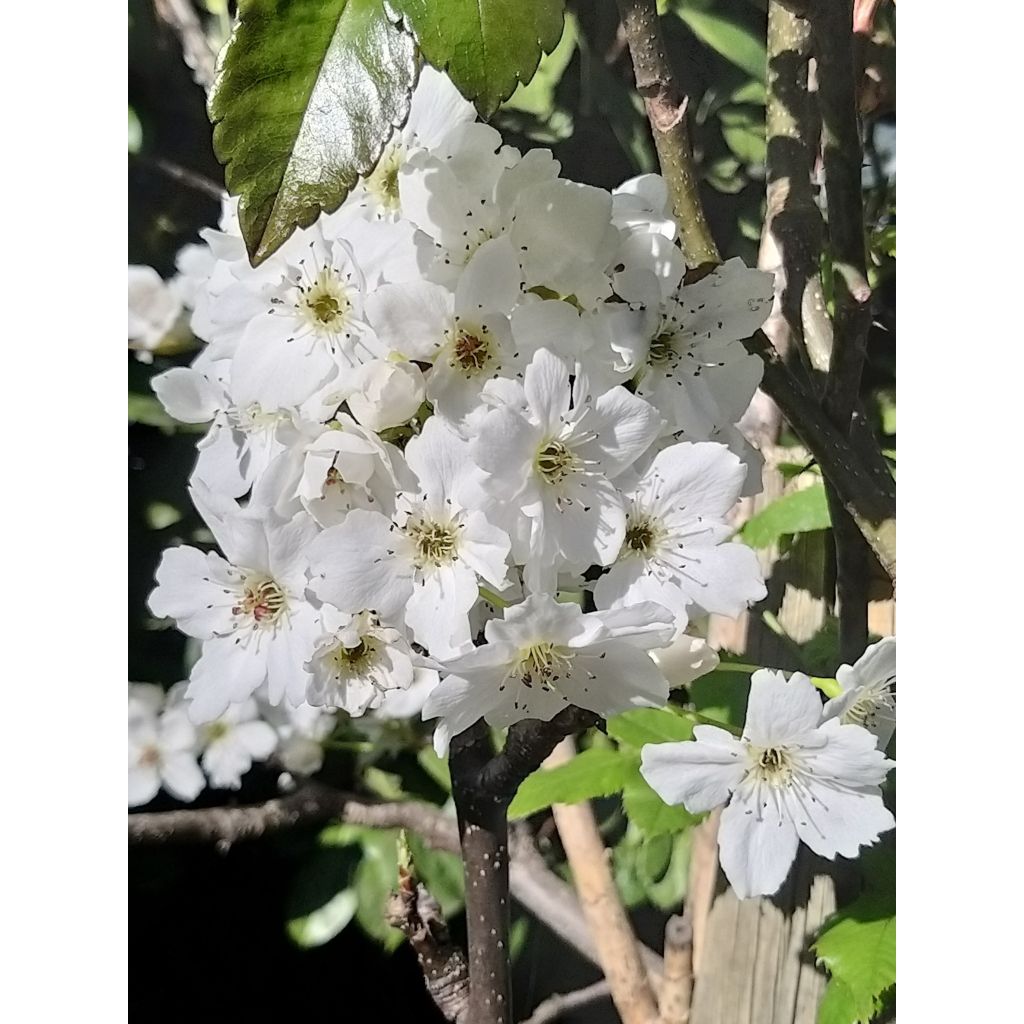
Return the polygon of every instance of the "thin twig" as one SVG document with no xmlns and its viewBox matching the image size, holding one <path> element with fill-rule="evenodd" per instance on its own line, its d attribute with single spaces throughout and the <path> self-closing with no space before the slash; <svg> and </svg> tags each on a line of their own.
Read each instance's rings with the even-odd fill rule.
<svg viewBox="0 0 1024 1024">
<path fill-rule="evenodd" d="M 570 867 L 583 912 L 599 953 L 602 969 L 609 984 L 613 1001 L 624 1024 L 652 1024 L 659 1018 L 656 998 L 641 956 L 639 944 L 618 892 L 608 859 L 608 855 L 589 804 L 584 802 L 572 805 L 553 805 L 552 811 Z M 562 763 L 574 755 L 573 741 L 567 737 L 547 762 Z"/>
<path fill-rule="evenodd" d="M 688 1024 L 690 1012 L 693 983 L 693 930 L 688 909 L 681 915 L 673 915 L 666 924 L 664 946 L 664 961 L 665 965 L 664 980 L 659 999 L 660 1024 Z"/>
<path fill-rule="evenodd" d="M 548 1024 L 565 1014 L 610 996 L 610 987 L 607 979 L 602 979 L 588 986 L 572 992 L 561 994 L 553 994 L 542 1001 L 522 1024 Z"/>
<path fill-rule="evenodd" d="M 153 168 L 168 176 L 173 180 L 203 194 L 219 201 L 225 198 L 227 194 L 223 187 L 213 180 L 201 174 L 165 158 L 159 157 L 152 157 L 145 154 L 132 154 L 130 159 L 144 166 Z"/>
<path fill-rule="evenodd" d="M 162 21 L 179 37 L 185 62 L 193 72 L 194 80 L 208 93 L 214 83 L 216 64 L 216 54 L 210 45 L 195 9 L 189 0 L 153 0 L 156 15 Z"/>
<path fill-rule="evenodd" d="M 692 268 L 720 264 L 720 257 L 705 217 L 699 194 L 699 183 L 694 169 L 686 116 L 688 100 L 679 87 L 671 68 L 659 23 L 655 0 L 617 0 L 621 20 L 633 63 L 637 91 L 643 97 L 663 176 L 667 183 L 680 233 L 680 241 L 687 264 Z"/>
</svg>

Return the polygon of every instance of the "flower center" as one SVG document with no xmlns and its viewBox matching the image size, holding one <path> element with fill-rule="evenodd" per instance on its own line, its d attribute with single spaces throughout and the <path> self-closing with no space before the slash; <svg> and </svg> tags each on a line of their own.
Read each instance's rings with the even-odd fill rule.
<svg viewBox="0 0 1024 1024">
<path fill-rule="evenodd" d="M 242 602 L 231 609 L 234 615 L 251 616 L 258 625 L 274 625 L 286 608 L 287 602 L 285 593 L 274 580 L 264 577 L 245 580 Z"/>
<path fill-rule="evenodd" d="M 455 365 L 465 371 L 468 376 L 472 376 L 482 370 L 492 358 L 493 354 L 489 340 L 484 334 L 483 330 L 476 332 L 460 329 L 457 334 L 454 345 Z"/>
<path fill-rule="evenodd" d="M 331 651 L 330 657 L 339 673 L 347 675 L 361 675 L 377 660 L 378 650 L 378 645 L 374 638 L 363 636 L 355 646 L 349 647 L 340 644 Z"/>
<path fill-rule="evenodd" d="M 520 651 L 514 672 L 525 686 L 539 685 L 543 688 L 550 688 L 552 681 L 556 681 L 570 670 L 574 655 L 567 649 L 558 647 L 550 642 L 537 642 Z"/>
<path fill-rule="evenodd" d="M 627 552 L 634 552 L 640 554 L 648 554 L 656 541 L 658 533 L 654 523 L 648 518 L 628 522 L 624 544 Z"/>
<path fill-rule="evenodd" d="M 421 568 L 427 565 L 440 566 L 454 561 L 458 548 L 458 537 L 456 528 L 451 524 L 439 523 L 434 521 L 418 520 L 406 525 L 405 531 L 415 546 L 415 560 Z"/>
<path fill-rule="evenodd" d="M 309 285 L 299 285 L 300 299 L 296 305 L 300 314 L 316 331 L 333 333 L 340 329 L 351 307 L 344 285 L 335 271 L 330 266 L 324 266 Z"/>
<path fill-rule="evenodd" d="M 229 732 L 230 726 L 224 722 L 215 721 L 205 727 L 205 734 L 207 742 L 210 743 L 220 739 Z"/>
<path fill-rule="evenodd" d="M 675 355 L 674 337 L 671 333 L 663 332 L 654 337 L 651 341 L 648 358 L 651 365 L 663 365 L 669 362 Z"/>
<path fill-rule="evenodd" d="M 772 786 L 782 786 L 788 784 L 793 774 L 793 763 L 788 749 L 784 747 L 774 747 L 760 748 L 751 746 L 749 751 L 755 766 L 751 770 L 757 780 Z"/>
<path fill-rule="evenodd" d="M 398 145 L 388 145 L 373 171 L 366 180 L 366 190 L 372 194 L 383 209 L 389 212 L 397 211 L 400 205 L 399 174 L 403 162 L 404 152 Z"/>
<path fill-rule="evenodd" d="M 149 746 L 141 751 L 139 758 L 139 764 L 145 766 L 153 766 L 159 763 L 160 759 L 160 754 L 159 749 L 155 746 Z"/>
<path fill-rule="evenodd" d="M 538 450 L 535 460 L 536 470 L 547 483 L 555 485 L 563 481 L 568 475 L 574 471 L 576 464 L 576 458 L 573 452 L 560 441 L 552 440 Z"/>
<path fill-rule="evenodd" d="M 842 721 L 847 724 L 855 724 L 868 727 L 874 726 L 879 712 L 883 710 L 895 712 L 895 696 L 891 689 L 892 680 L 887 680 L 879 689 L 867 691 L 850 706 L 842 716 Z"/>
</svg>

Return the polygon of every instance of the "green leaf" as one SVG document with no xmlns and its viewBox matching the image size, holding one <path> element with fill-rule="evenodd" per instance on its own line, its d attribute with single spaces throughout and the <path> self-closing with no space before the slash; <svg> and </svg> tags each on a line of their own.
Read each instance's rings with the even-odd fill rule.
<svg viewBox="0 0 1024 1024">
<path fill-rule="evenodd" d="M 509 818 L 522 818 L 556 803 L 572 804 L 595 797 L 606 796 L 619 791 L 635 769 L 635 758 L 610 749 L 593 748 L 578 754 L 570 761 L 551 769 L 539 769 L 524 781 L 509 808 Z"/>
<path fill-rule="evenodd" d="M 765 42 L 745 27 L 723 16 L 687 5 L 678 8 L 676 12 L 700 40 L 731 63 L 745 71 L 756 80 L 764 80 L 767 73 L 767 58 Z"/>
<path fill-rule="evenodd" d="M 449 920 L 462 909 L 464 902 L 464 889 L 462 861 L 457 855 L 444 851 L 435 851 L 426 846 L 418 836 L 409 833 L 408 840 L 412 853 L 414 873 L 440 905 L 443 913 Z"/>
<path fill-rule="evenodd" d="M 392 22 L 381 0 L 240 0 L 238 22 L 219 61 L 217 78 L 208 105 L 214 126 L 214 149 L 224 166 L 228 190 L 239 197 L 239 220 L 252 263 L 259 264 L 280 247 L 296 227 L 310 226 L 321 212 L 338 208 L 360 176 L 372 171 L 394 126 L 402 124 L 407 116 L 415 73 L 414 46 L 411 37 Z"/>
<path fill-rule="evenodd" d="M 287 903 L 287 934 L 298 945 L 304 948 L 319 946 L 337 935 L 352 919 L 356 912 L 358 901 L 357 894 L 350 885 L 357 860 L 351 850 L 334 848 L 318 849 L 300 868 L 293 880 Z"/>
<path fill-rule="evenodd" d="M 128 392 L 128 422 L 142 424 L 159 428 L 164 432 L 170 434 L 174 432 L 178 426 L 177 421 L 170 417 L 156 398 L 150 395 L 144 395 Z"/>
<path fill-rule="evenodd" d="M 727 726 L 739 727 L 744 724 L 751 677 L 747 673 L 716 670 L 693 681 L 688 687 L 689 695 L 696 710 L 703 716 Z"/>
<path fill-rule="evenodd" d="M 551 117 L 555 109 L 555 91 L 577 48 L 578 25 L 574 16 L 567 13 L 561 38 L 554 50 L 541 58 L 535 74 L 529 83 L 520 83 L 512 95 L 503 105 L 505 109 L 512 109 L 531 114 L 544 121 Z"/>
<path fill-rule="evenodd" d="M 670 707 L 662 709 L 644 708 L 631 711 L 615 716 L 607 721 L 607 734 L 618 742 L 638 749 L 648 743 L 673 742 L 692 739 L 692 722 Z"/>
<path fill-rule="evenodd" d="M 700 816 L 690 814 L 682 805 L 674 806 L 666 804 L 638 773 L 626 785 L 623 790 L 623 806 L 628 819 L 647 837 L 677 833 L 700 820 Z"/>
<path fill-rule="evenodd" d="M 563 0 L 392 0 L 413 32 L 425 59 L 435 67 L 445 70 L 462 94 L 473 101 L 483 118 L 489 118 L 503 101 L 509 98 L 521 82 L 529 82 L 537 68 L 542 53 L 550 53 L 559 41 L 563 27 Z"/>
<path fill-rule="evenodd" d="M 766 160 L 767 148 L 765 126 L 763 112 L 737 107 L 723 108 L 719 113 L 722 133 L 727 144 L 737 159 L 746 164 L 764 164 Z"/>
<path fill-rule="evenodd" d="M 770 504 L 746 523 L 739 534 L 742 540 L 753 548 L 764 548 L 776 543 L 782 536 L 829 528 L 830 520 L 824 486 L 819 483 L 783 496 Z"/>
<path fill-rule="evenodd" d="M 865 855 L 863 862 L 868 875 L 865 890 L 859 898 L 830 919 L 812 947 L 820 963 L 824 964 L 832 976 L 819 1019 L 823 1024 L 868 1024 L 883 1006 L 884 998 L 896 981 L 895 856 L 891 847 L 882 847 Z"/>
</svg>

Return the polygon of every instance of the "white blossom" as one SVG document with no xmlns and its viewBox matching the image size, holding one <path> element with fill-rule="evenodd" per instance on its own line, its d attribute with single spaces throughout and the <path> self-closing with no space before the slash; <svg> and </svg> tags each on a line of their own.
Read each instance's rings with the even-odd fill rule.
<svg viewBox="0 0 1024 1024">
<path fill-rule="evenodd" d="M 134 350 L 138 359 L 143 362 L 152 362 L 153 352 L 161 348 L 168 336 L 174 329 L 183 311 L 183 304 L 177 292 L 167 284 L 152 267 L 141 265 L 128 265 L 128 347 Z"/>
<path fill-rule="evenodd" d="M 806 676 L 796 672 L 788 682 L 781 673 L 760 668 L 752 677 L 745 724 L 740 738 L 714 725 L 696 725 L 692 742 L 645 745 L 641 755 L 641 774 L 667 803 L 684 805 L 691 813 L 702 813 L 725 803 L 718 834 L 720 863 L 739 898 L 774 894 L 785 881 L 801 840 L 815 853 L 830 859 L 856 856 L 861 846 L 873 844 L 881 834 L 895 826 L 895 819 L 883 803 L 879 787 L 893 765 L 876 747 L 874 737 L 858 725 L 844 725 L 836 718 L 823 720 L 820 695 Z"/>
<path fill-rule="evenodd" d="M 548 720 L 571 703 L 607 716 L 635 707 L 663 706 L 668 696 L 668 682 L 646 652 L 669 643 L 673 634 L 671 613 L 656 604 L 642 603 L 628 609 L 584 614 L 578 604 L 560 603 L 547 595 L 534 594 L 505 612 L 504 619 L 491 619 L 485 626 L 486 643 L 443 663 L 444 679 L 429 696 L 423 709 L 423 718 L 442 718 L 435 730 L 435 745 L 441 753 L 450 739 L 482 717 L 499 729 L 526 718 Z"/>
<path fill-rule="evenodd" d="M 853 666 L 843 665 L 839 667 L 836 677 L 842 693 L 825 704 L 825 718 L 839 718 L 840 722 L 861 725 L 875 736 L 880 750 L 886 750 L 895 730 L 896 637 L 889 637 L 869 646 Z"/>
<path fill-rule="evenodd" d="M 205 781 L 196 759 L 197 737 L 195 728 L 181 709 L 162 710 L 163 696 L 159 688 L 148 684 L 128 684 L 128 807 L 148 804 L 162 788 L 179 800 L 190 802 L 204 789 Z"/>
</svg>

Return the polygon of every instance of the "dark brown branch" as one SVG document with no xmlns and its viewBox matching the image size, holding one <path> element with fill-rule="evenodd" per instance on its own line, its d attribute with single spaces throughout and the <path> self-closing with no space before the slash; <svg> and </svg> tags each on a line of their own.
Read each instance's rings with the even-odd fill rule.
<svg viewBox="0 0 1024 1024">
<path fill-rule="evenodd" d="M 694 170 L 686 116 L 688 101 L 678 85 L 671 68 L 659 23 L 655 0 L 618 0 L 618 6 L 635 73 L 636 88 L 644 100 L 662 172 L 668 186 L 676 219 L 679 226 L 681 246 L 688 265 L 693 268 L 720 263 L 720 257 L 705 217 L 699 195 L 699 184 Z"/>
<path fill-rule="evenodd" d="M 293 793 L 257 805 L 133 813 L 128 814 L 128 838 L 130 844 L 216 843 L 224 847 L 302 824 L 338 819 L 349 823 L 378 828 L 406 828 L 417 833 L 433 848 L 457 853 L 459 849 L 457 833 L 454 822 L 429 805 L 412 802 L 374 803 L 337 790 L 315 780 L 309 780 Z"/>
<path fill-rule="evenodd" d="M 862 142 L 857 107 L 858 68 L 854 50 L 853 0 L 816 0 L 810 11 L 818 69 L 818 99 L 822 117 L 828 222 L 834 276 L 834 342 L 823 397 L 824 411 L 844 435 L 850 436 L 852 417 L 858 402 L 871 318 L 871 290 L 867 281 L 862 189 Z M 849 662 L 855 659 L 866 647 L 869 558 L 868 549 L 851 519 L 840 508 L 842 501 L 829 480 L 829 497 L 836 554 L 836 582 L 839 605 L 840 658 Z"/>
<path fill-rule="evenodd" d="M 894 582 L 896 573 L 895 529 L 896 502 L 894 482 L 889 474 L 886 479 L 873 468 L 869 471 L 851 446 L 850 441 L 824 413 L 819 403 L 796 379 L 779 354 L 761 331 L 745 342 L 747 350 L 761 357 L 764 364 L 763 390 L 776 402 L 794 431 L 816 460 L 826 479 L 834 486 L 839 499 L 877 556 L 883 568 Z"/>
<path fill-rule="evenodd" d="M 386 917 L 389 923 L 403 932 L 416 952 L 428 992 L 446 1020 L 455 1024 L 469 1024 L 469 979 L 468 968 L 463 951 L 451 941 L 446 922 L 436 901 L 405 866 L 399 866 L 398 890 L 392 894 L 387 907 Z"/>
<path fill-rule="evenodd" d="M 481 775 L 493 756 L 489 730 L 483 720 L 452 739 L 450 753 L 452 788 L 457 814 L 465 881 L 465 899 L 470 975 L 469 1019 L 475 1024 L 509 1024 L 512 1020 L 509 944 L 509 855 L 507 809 L 510 797 L 486 794 L 480 783 Z"/>
<path fill-rule="evenodd" d="M 192 71 L 195 82 L 209 93 L 215 79 L 216 54 L 211 47 L 203 29 L 198 16 L 190 0 L 154 0 L 154 7 L 157 17 L 167 25 L 179 37 L 185 62 Z"/>
<path fill-rule="evenodd" d="M 525 720 L 514 724 L 510 727 L 503 750 L 488 761 L 480 772 L 479 785 L 484 792 L 511 800 L 524 779 L 535 771 L 564 737 L 581 731 L 597 724 L 601 719 L 595 713 L 570 705 L 549 721 Z"/>
<path fill-rule="evenodd" d="M 606 979 L 602 979 L 574 992 L 551 995 L 538 1005 L 530 1016 L 522 1024 L 549 1024 L 563 1015 L 610 996 L 610 986 Z"/>
</svg>

